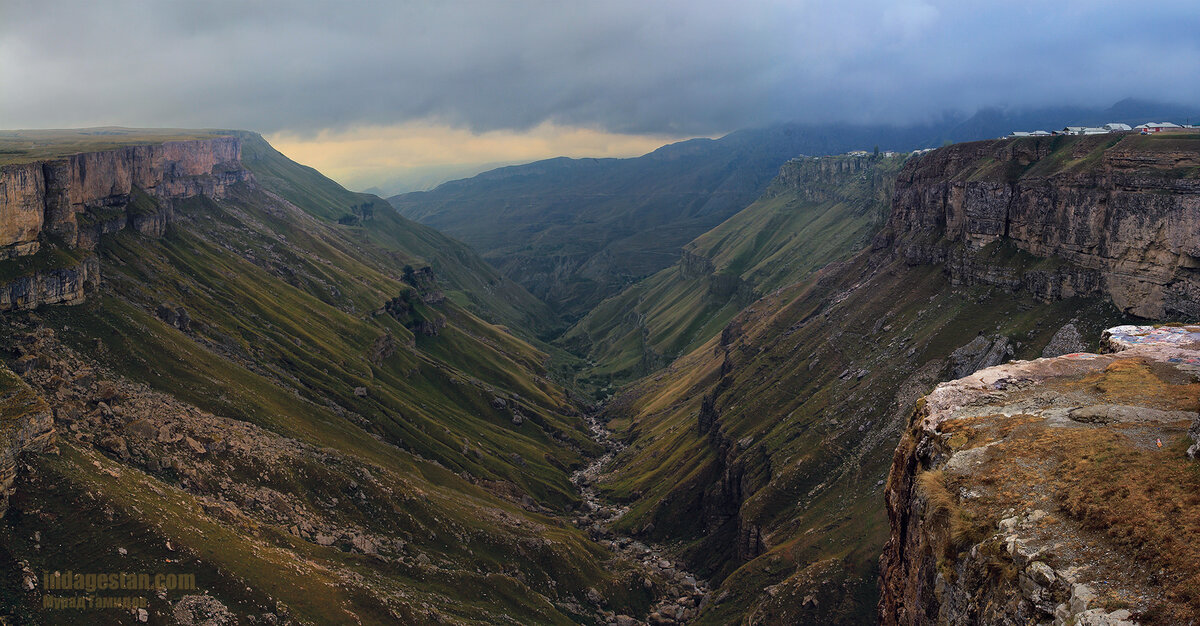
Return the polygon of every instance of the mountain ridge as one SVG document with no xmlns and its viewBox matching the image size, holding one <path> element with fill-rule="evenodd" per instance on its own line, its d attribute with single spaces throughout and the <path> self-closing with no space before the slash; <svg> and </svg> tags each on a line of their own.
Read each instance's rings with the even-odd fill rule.
<svg viewBox="0 0 1200 626">
<path fill-rule="evenodd" d="M 859 150 L 905 151 L 1004 136 L 1016 130 L 1057 129 L 1069 125 L 1156 121 L 1190 116 L 1200 119 L 1200 109 L 1128 99 L 1104 108 L 1074 107 L 1030 109 L 988 108 L 969 116 L 951 115 L 911 125 L 812 124 L 794 123 L 735 131 L 717 139 L 698 138 L 666 145 L 644 155 L 627 159 L 549 159 L 485 172 L 471 178 L 449 181 L 429 191 L 392 196 L 387 200 L 406 216 L 428 224 L 466 242 L 509 277 L 524 285 L 571 324 L 604 299 L 676 262 L 685 243 L 716 226 L 757 199 L 787 160 L 800 155 L 824 156 Z"/>
<path fill-rule="evenodd" d="M 474 315 L 469 306 L 486 306 L 502 279 L 467 248 L 395 214 L 379 200 L 352 193 L 275 152 L 257 134 L 239 133 L 221 140 L 242 153 L 190 175 L 167 215 L 153 185 L 142 188 L 120 174 L 147 166 L 88 168 L 99 192 L 72 212 L 79 225 L 106 224 L 96 238 L 82 238 L 102 276 L 77 303 L 8 312 L 0 341 L 6 364 L 23 382 L 6 386 L 0 417 L 0 486 L 13 488 L 0 534 L 0 611 L 21 621 L 70 621 L 72 615 L 42 610 L 40 571 L 159 571 L 194 575 L 200 587 L 148 598 L 148 619 L 166 620 L 188 615 L 287 622 L 379 621 L 489 623 L 511 618 L 533 623 L 567 623 L 598 614 L 589 592 L 617 610 L 637 613 L 675 583 L 609 551 L 562 519 L 580 501 L 569 474 L 599 449 L 585 431 L 577 401 L 546 370 L 548 355 L 507 329 Z M 21 275 L 33 254 L 4 259 L 1 275 Z M 82 250 L 41 231 L 35 241 L 44 249 Z M 236 162 L 238 180 L 214 192 Z M 117 613 L 96 615 L 99 624 L 121 620 Z M 132 228 L 138 217 L 156 228 Z M 431 264 L 426 249 L 443 256 Z M 112 156 L 82 156 L 87 163 Z"/>
<path fill-rule="evenodd" d="M 601 493 L 631 509 L 617 526 L 641 538 L 676 542 L 690 566 L 708 577 L 717 600 L 697 623 L 727 623 L 751 616 L 769 623 L 859 623 L 876 618 L 878 555 L 891 533 L 882 507 L 884 479 L 913 410 L 934 385 L 1010 359 L 1034 359 L 1049 351 L 1054 337 L 1080 335 L 1069 351 L 1098 350 L 1101 330 L 1130 318 L 1157 297 L 1153 290 L 1125 291 L 1136 307 L 1104 290 L 1062 289 L 1086 261 L 1073 246 L 1091 247 L 1090 239 L 1050 237 L 1041 248 L 1020 241 L 1026 230 L 996 227 L 986 208 L 1008 207 L 1002 190 L 1011 185 L 1038 206 L 1041 231 L 1056 223 L 1068 232 L 1074 216 L 1086 218 L 1111 191 L 1114 211 L 1137 200 L 1121 200 L 1125 177 L 1100 173 L 1114 160 L 1136 163 L 1132 172 L 1158 211 L 1109 231 L 1088 231 L 1111 240 L 1100 248 L 1119 249 L 1157 233 L 1159 220 L 1193 226 L 1189 188 L 1200 171 L 1158 165 L 1157 155 L 1178 139 L 1119 135 L 1105 138 L 1063 137 L 1040 143 L 1008 139 L 950 146 L 907 160 L 897 179 L 886 228 L 865 250 L 761 298 L 738 313 L 717 335 L 660 371 L 632 383 L 605 407 L 609 428 L 628 445 L 613 471 L 600 482 Z M 1157 283 L 1177 271 L 1174 253 L 1146 257 L 1147 264 L 1127 264 L 1131 277 Z M 1074 192 L 1083 177 L 1098 189 Z M 999 158 L 1001 154 L 1031 154 L 1025 161 Z M 1054 198 L 1057 204 L 1035 203 L 1033 197 Z M 1078 200 L 1084 212 L 1066 210 Z M 929 250 L 947 250 L 947 255 L 917 253 Z"/>
</svg>

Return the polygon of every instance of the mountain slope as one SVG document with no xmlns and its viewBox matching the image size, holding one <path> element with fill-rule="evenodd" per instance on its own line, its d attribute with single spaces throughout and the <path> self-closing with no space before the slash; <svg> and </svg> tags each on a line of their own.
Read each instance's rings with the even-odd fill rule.
<svg viewBox="0 0 1200 626">
<path fill-rule="evenodd" d="M 1015 130 L 1056 129 L 1069 125 L 1200 119 L 1200 109 L 1128 100 L 1106 108 L 1066 107 L 1023 110 L 990 108 L 966 118 L 950 115 L 925 123 L 906 126 L 795 123 L 735 132 L 715 140 L 696 139 L 665 146 L 644 156 L 630 159 L 554 159 L 493 170 L 468 179 L 448 182 L 431 191 L 402 194 L 388 199 L 401 213 L 466 242 L 509 277 L 525 286 L 571 323 L 588 313 L 595 305 L 641 279 L 675 264 L 681 247 L 755 201 L 787 160 L 797 156 L 841 154 L 854 149 L 910 150 L 1004 136 Z"/>
<path fill-rule="evenodd" d="M 882 504 L 883 487 L 894 448 L 920 398 L 936 384 L 1006 360 L 1096 348 L 1101 329 L 1126 321 L 1126 312 L 1161 318 L 1191 315 L 1195 297 L 1191 256 L 1196 235 L 1196 133 L 1157 137 L 1119 136 L 994 141 L 955 145 L 909 160 L 898 176 L 889 221 L 870 249 L 770 294 L 741 311 L 718 335 L 665 369 L 634 384 L 605 408 L 609 425 L 629 446 L 600 484 L 603 494 L 630 507 L 619 526 L 647 540 L 672 541 L 695 569 L 710 577 L 716 596 L 701 615 L 699 623 L 862 623 L 876 618 L 878 558 L 889 531 Z"/>
<path fill-rule="evenodd" d="M 330 623 L 568 623 L 598 619 L 589 590 L 613 609 L 635 612 L 653 600 L 641 570 L 564 523 L 559 515 L 580 501 L 568 473 L 596 450 L 565 391 L 547 377 L 545 353 L 468 309 L 524 315 L 519 300 L 500 309 L 504 282 L 466 248 L 409 221 L 364 209 L 373 203 L 280 156 L 255 135 L 210 132 L 193 139 L 76 154 L 4 167 L 3 175 L 39 193 L 5 196 L 4 215 L 42 211 L 47 217 L 32 241 L 98 271 L 84 281 L 64 275 L 78 269 L 33 267 L 25 231 L 14 232 L 0 276 L 46 295 L 57 285 L 44 277 L 63 275 L 77 306 L 41 306 L 24 296 L 11 302 L 0 336 L 11 366 L 25 381 L 9 386 L 9 398 L 38 398 L 34 405 L 4 406 L 3 453 L 23 462 L 0 467 L 3 486 L 15 485 L 0 532 L 0 612 L 22 622 L 71 623 L 74 613 L 42 610 L 42 572 L 163 572 L 194 577 L 195 587 L 147 594 L 150 620 L 230 613 L 240 620 Z M 120 623 L 124 612 L 95 612 L 93 623 Z M 58 455 L 22 454 L 45 447 L 57 438 Z M 349 213 L 358 223 L 338 224 Z"/>
<path fill-rule="evenodd" d="M 830 262 L 846 258 L 865 245 L 886 218 L 894 178 L 905 157 L 836 157 L 791 159 L 759 200 L 685 246 L 681 260 L 600 304 L 562 336 L 561 343 L 596 363 L 582 382 L 600 386 L 649 373 L 714 336 L 740 310 L 763 294 L 797 281 Z"/>
<path fill-rule="evenodd" d="M 884 149 L 912 147 L 929 134 L 927 129 L 852 128 L 834 129 L 793 125 L 732 133 L 717 140 L 697 139 L 669 145 L 635 159 L 555 159 L 495 170 L 465 180 L 446 183 L 431 191 L 406 194 L 388 199 L 403 214 L 459 238 L 569 319 L 577 318 L 603 299 L 633 282 L 675 263 L 679 248 L 753 202 L 762 193 L 785 161 L 798 155 L 839 153 L 880 143 Z"/>
<path fill-rule="evenodd" d="M 429 265 L 449 289 L 446 295 L 468 309 L 518 330 L 544 335 L 560 325 L 555 315 L 543 302 L 532 296 L 523 288 L 503 276 L 465 245 L 433 229 L 404 218 L 396 213 L 390 205 L 375 196 L 350 192 L 313 169 L 290 161 L 256 134 L 243 133 L 243 160 L 264 189 L 274 192 L 313 215 L 339 223 L 359 239 L 373 244 L 392 257 L 393 263 Z"/>
</svg>

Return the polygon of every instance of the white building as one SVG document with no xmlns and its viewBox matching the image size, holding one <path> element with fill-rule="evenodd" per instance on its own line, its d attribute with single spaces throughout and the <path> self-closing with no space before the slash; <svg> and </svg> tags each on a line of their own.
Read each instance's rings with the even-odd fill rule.
<svg viewBox="0 0 1200 626">
<path fill-rule="evenodd" d="M 1120 123 L 1108 123 L 1102 127 L 1106 129 L 1111 132 L 1131 131 L 1132 129 L 1128 124 Z"/>
<path fill-rule="evenodd" d="M 1100 127 L 1069 126 L 1055 134 L 1072 135 L 1090 135 L 1105 134 L 1110 132 L 1108 129 Z"/>
<path fill-rule="evenodd" d="M 1160 123 L 1154 122 L 1138 125 L 1133 129 L 1145 134 L 1157 133 L 1168 130 L 1173 130 L 1182 129 L 1182 126 L 1169 122 L 1164 122 Z"/>
</svg>

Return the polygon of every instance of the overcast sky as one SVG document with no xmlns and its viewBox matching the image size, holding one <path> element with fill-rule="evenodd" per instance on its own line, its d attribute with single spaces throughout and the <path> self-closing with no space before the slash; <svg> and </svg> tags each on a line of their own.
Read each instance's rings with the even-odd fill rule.
<svg viewBox="0 0 1200 626">
<path fill-rule="evenodd" d="M 636 154 L 674 137 L 709 136 L 783 120 L 909 122 L 983 106 L 1106 105 L 1129 96 L 1177 103 L 1200 98 L 1200 2 L 846 0 L 529 1 L 349 2 L 72 2 L 5 0 L 0 4 L 0 128 L 107 126 L 247 127 L 320 158 L 323 145 L 374 142 L 376 168 L 532 159 L 527 139 L 554 153 Z M 447 144 L 423 161 L 421 150 L 433 143 Z"/>
</svg>

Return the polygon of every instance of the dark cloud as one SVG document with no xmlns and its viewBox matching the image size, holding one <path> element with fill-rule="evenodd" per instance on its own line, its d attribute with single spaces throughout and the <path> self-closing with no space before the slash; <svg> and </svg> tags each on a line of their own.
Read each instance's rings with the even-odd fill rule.
<svg viewBox="0 0 1200 626">
<path fill-rule="evenodd" d="M 1194 101 L 1200 96 L 1200 6 L 1193 2 L 1006 1 L 824 1 L 730 0 L 550 2 L 77 2 L 5 0 L 0 19 L 0 127 L 34 127 L 112 124 L 228 127 L 299 131 L 428 119 L 476 130 L 525 129 L 546 121 L 630 133 L 709 134 L 782 120 L 912 121 L 983 106 L 1106 105 L 1128 96 L 1177 102 Z"/>
</svg>

